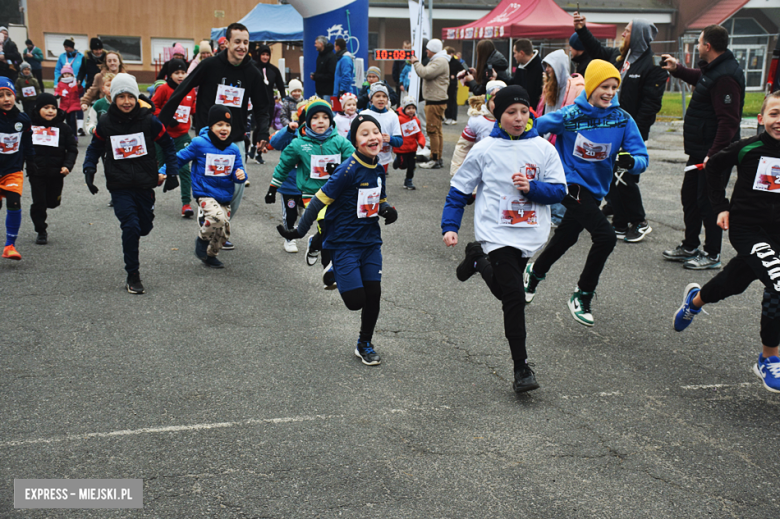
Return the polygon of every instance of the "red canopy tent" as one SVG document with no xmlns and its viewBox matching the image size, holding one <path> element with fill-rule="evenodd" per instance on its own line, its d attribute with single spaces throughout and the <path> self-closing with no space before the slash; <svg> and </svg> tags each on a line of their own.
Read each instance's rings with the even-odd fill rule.
<svg viewBox="0 0 780 519">
<path fill-rule="evenodd" d="M 484 17 L 472 23 L 458 27 L 442 29 L 442 40 L 507 38 L 552 39 L 568 39 L 574 31 L 572 16 L 561 8 L 552 0 L 532 0 L 524 1 L 502 0 L 497 7 Z M 614 39 L 616 35 L 616 25 L 588 23 L 587 27 L 597 39 Z"/>
</svg>

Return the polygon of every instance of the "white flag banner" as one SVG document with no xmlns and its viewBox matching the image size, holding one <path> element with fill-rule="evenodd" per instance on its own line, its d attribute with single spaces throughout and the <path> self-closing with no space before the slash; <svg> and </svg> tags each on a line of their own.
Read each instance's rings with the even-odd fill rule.
<svg viewBox="0 0 780 519">
<path fill-rule="evenodd" d="M 409 0 L 412 48 L 420 61 L 425 54 L 423 46 L 423 38 L 431 38 L 427 12 L 425 9 L 424 0 Z M 410 73 L 410 83 L 408 93 L 414 100 L 417 105 L 420 92 L 420 79 L 413 67 Z"/>
</svg>

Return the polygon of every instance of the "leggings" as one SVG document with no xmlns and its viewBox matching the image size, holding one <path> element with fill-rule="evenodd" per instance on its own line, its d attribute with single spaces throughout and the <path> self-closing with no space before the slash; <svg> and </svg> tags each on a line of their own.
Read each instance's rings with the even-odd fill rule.
<svg viewBox="0 0 780 519">
<path fill-rule="evenodd" d="M 282 194 L 282 218 L 286 229 L 294 229 L 298 216 L 298 209 L 304 207 L 301 195 L 290 195 Z"/>
<path fill-rule="evenodd" d="M 362 310 L 361 317 L 361 324 L 359 336 L 360 341 L 371 341 L 380 310 L 381 285 L 381 281 L 364 281 L 362 288 L 355 289 L 341 294 L 343 300 L 348 309 L 353 311 Z"/>
</svg>

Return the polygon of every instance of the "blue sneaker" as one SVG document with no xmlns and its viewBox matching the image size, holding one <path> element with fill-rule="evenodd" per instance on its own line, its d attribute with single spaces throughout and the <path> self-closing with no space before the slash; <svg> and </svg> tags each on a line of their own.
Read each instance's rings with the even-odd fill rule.
<svg viewBox="0 0 780 519">
<path fill-rule="evenodd" d="M 697 309 L 693 308 L 692 302 L 695 296 L 699 293 L 701 288 L 699 284 L 695 283 L 691 283 L 685 286 L 683 303 L 674 315 L 673 324 L 675 331 L 681 332 L 689 326 L 696 315 L 702 311 L 701 308 Z"/>
<path fill-rule="evenodd" d="M 764 387 L 771 392 L 780 393 L 780 358 L 773 356 L 765 358 L 760 354 L 757 362 L 753 367 L 753 371 L 758 377 L 762 379 Z"/>
<path fill-rule="evenodd" d="M 366 341 L 364 342 L 358 341 L 355 351 L 355 356 L 360 357 L 363 363 L 370 366 L 377 365 L 381 364 L 381 359 L 378 353 L 376 353 L 372 346 L 370 342 Z"/>
</svg>

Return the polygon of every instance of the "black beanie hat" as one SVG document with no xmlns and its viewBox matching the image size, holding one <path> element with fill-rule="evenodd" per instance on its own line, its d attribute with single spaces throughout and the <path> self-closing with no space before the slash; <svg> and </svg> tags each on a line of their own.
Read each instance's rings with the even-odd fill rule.
<svg viewBox="0 0 780 519">
<path fill-rule="evenodd" d="M 187 63 L 183 60 L 174 58 L 168 62 L 168 74 L 170 75 L 179 70 L 187 71 L 188 67 Z"/>
<path fill-rule="evenodd" d="M 498 91 L 498 92 L 494 97 L 494 104 L 493 115 L 495 116 L 496 120 L 500 122 L 502 114 L 511 104 L 520 103 L 530 107 L 529 96 L 525 88 L 517 85 L 511 85 Z"/>
<path fill-rule="evenodd" d="M 98 38 L 97 37 L 93 37 L 90 41 L 90 50 L 103 49 L 103 45 L 102 41 Z"/>
<path fill-rule="evenodd" d="M 366 114 L 361 114 L 354 118 L 351 124 L 350 129 L 349 138 L 352 145 L 357 149 L 356 139 L 357 135 L 357 131 L 360 125 L 364 122 L 370 122 L 376 125 L 381 133 L 381 126 L 377 120 L 370 115 Z"/>
<path fill-rule="evenodd" d="M 223 105 L 215 105 L 210 108 L 208 115 L 208 127 L 211 128 L 215 124 L 220 121 L 224 121 L 232 125 L 233 123 L 232 116 L 231 112 L 229 108 Z"/>
<path fill-rule="evenodd" d="M 68 38 L 64 40 L 63 45 L 68 47 L 75 48 L 75 43 L 72 39 Z"/>
<path fill-rule="evenodd" d="M 39 112 L 41 108 L 47 105 L 53 105 L 56 109 L 58 106 L 57 100 L 53 94 L 46 92 L 38 95 L 35 105 L 35 112 Z"/>
</svg>

